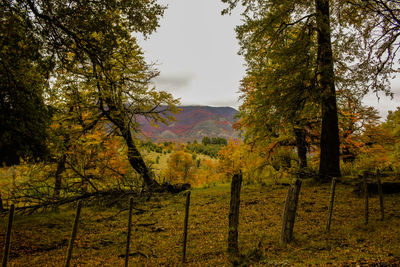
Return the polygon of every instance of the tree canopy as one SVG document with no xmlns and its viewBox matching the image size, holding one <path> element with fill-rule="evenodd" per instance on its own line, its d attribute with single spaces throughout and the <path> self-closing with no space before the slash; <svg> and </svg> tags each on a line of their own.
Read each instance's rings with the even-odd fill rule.
<svg viewBox="0 0 400 267">
<path fill-rule="evenodd" d="M 47 135 L 46 129 L 50 122 L 50 109 L 45 103 L 43 95 L 47 86 L 48 70 L 48 62 L 47 58 L 43 56 L 41 49 L 41 40 L 36 40 L 33 33 L 25 30 L 28 26 L 27 22 L 9 9 L 1 8 L 0 15 L 1 20 L 0 31 L 0 123 L 0 163 L 9 165 L 19 163 L 20 158 L 29 158 L 32 160 L 45 159 L 47 155 L 46 142 Z"/>
<path fill-rule="evenodd" d="M 389 11 L 396 5 L 383 5 L 383 1 L 329 1 L 325 0 L 305 1 L 289 1 L 221 0 L 229 6 L 221 13 L 229 13 L 239 4 L 244 5 L 243 18 L 244 23 L 236 28 L 238 38 L 247 66 L 247 73 L 242 82 L 242 88 L 244 103 L 241 108 L 242 121 L 245 125 L 248 137 L 264 137 L 277 138 L 284 135 L 283 127 L 305 130 L 312 123 L 321 122 L 320 143 L 320 165 L 319 172 L 321 179 L 340 175 L 339 161 L 340 151 L 337 103 L 337 90 L 350 90 L 361 98 L 369 91 L 390 93 L 389 84 L 389 76 L 394 70 L 390 59 L 394 58 L 395 30 L 388 25 L 396 21 Z M 386 34 L 389 29 L 393 33 L 392 37 Z M 301 136 L 292 131 L 291 136 Z"/>
<path fill-rule="evenodd" d="M 142 175 L 147 186 L 152 186 L 155 182 L 149 170 L 143 160 L 134 142 L 134 132 L 138 131 L 137 116 L 144 116 L 151 120 L 155 120 L 167 123 L 171 116 L 165 115 L 177 110 L 175 106 L 178 102 L 168 93 L 157 91 L 150 86 L 150 80 L 159 74 L 145 62 L 141 51 L 134 36 L 135 34 L 150 35 L 159 25 L 159 19 L 163 14 L 165 7 L 159 4 L 155 0 L 137 1 L 47 1 L 6 1 L 1 5 L 12 14 L 25 22 L 26 28 L 22 34 L 33 37 L 33 41 L 39 44 L 38 49 L 41 53 L 40 59 L 47 58 L 48 62 L 47 66 L 51 76 L 48 98 L 51 103 L 59 102 L 57 109 L 65 114 L 74 115 L 78 122 L 85 115 L 94 116 L 88 125 L 83 125 L 82 131 L 91 130 L 99 122 L 106 120 L 124 140 L 129 148 L 128 157 L 133 168 Z"/>
</svg>

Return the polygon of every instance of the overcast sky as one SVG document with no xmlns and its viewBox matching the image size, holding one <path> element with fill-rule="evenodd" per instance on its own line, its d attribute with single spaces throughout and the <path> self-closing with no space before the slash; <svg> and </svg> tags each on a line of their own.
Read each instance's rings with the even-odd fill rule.
<svg viewBox="0 0 400 267">
<path fill-rule="evenodd" d="M 158 69 L 161 73 L 155 82 L 158 89 L 170 92 L 176 97 L 181 98 L 182 105 L 196 105 L 229 106 L 236 108 L 241 104 L 237 101 L 239 96 L 238 90 L 239 83 L 245 72 L 244 62 L 241 56 L 237 55 L 239 48 L 234 30 L 235 26 L 241 23 L 240 13 L 236 11 L 230 16 L 221 16 L 221 11 L 225 6 L 218 0 L 164 0 L 159 2 L 169 6 L 160 22 L 160 28 L 146 40 L 139 41 L 144 50 L 147 61 L 156 63 Z M 392 100 L 382 95 L 379 103 L 375 95 L 370 95 L 365 98 L 365 103 L 376 107 L 380 112 L 382 117 L 386 117 L 387 111 L 396 109 L 400 104 L 400 80 L 396 79 L 391 85 L 396 97 Z"/>
</svg>

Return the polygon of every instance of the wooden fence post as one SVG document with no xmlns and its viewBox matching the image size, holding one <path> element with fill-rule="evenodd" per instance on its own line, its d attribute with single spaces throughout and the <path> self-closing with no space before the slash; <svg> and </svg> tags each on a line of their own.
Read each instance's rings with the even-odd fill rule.
<svg viewBox="0 0 400 267">
<path fill-rule="evenodd" d="M 129 201 L 129 215 L 128 220 L 127 235 L 127 239 L 125 257 L 125 267 L 127 267 L 129 264 L 130 243 L 131 235 L 132 214 L 133 206 L 133 198 L 131 197 Z"/>
<path fill-rule="evenodd" d="M 0 212 L 4 211 L 3 200 L 2 201 L 1 191 L 0 193 Z"/>
<path fill-rule="evenodd" d="M 6 239 L 3 257 L 2 263 L 2 267 L 6 267 L 7 265 L 8 257 L 10 249 L 11 238 L 12 224 L 13 224 L 14 212 L 15 209 L 14 204 L 11 204 L 9 212 L 8 223 L 7 231 L 6 235 Z"/>
<path fill-rule="evenodd" d="M 364 198 L 365 198 L 365 223 L 367 226 L 368 222 L 369 212 L 368 195 L 368 191 L 367 176 L 365 173 L 363 176 Z"/>
<path fill-rule="evenodd" d="M 79 201 L 78 204 L 77 209 L 72 231 L 69 243 L 67 252 L 67 256 L 64 267 L 69 267 L 73 249 L 74 242 L 76 238 L 78 228 L 78 224 L 81 211 L 81 201 Z"/>
<path fill-rule="evenodd" d="M 190 197 L 191 193 L 189 190 L 186 195 L 186 200 L 185 213 L 184 226 L 183 245 L 183 250 L 182 263 L 184 264 L 186 261 L 186 253 L 187 241 L 188 225 L 189 213 L 190 201 Z"/>
<path fill-rule="evenodd" d="M 380 203 L 381 219 L 383 222 L 384 218 L 384 204 L 383 195 L 382 184 L 381 182 L 379 169 L 378 168 L 376 175 L 377 176 L 378 190 Z"/>
<path fill-rule="evenodd" d="M 229 221 L 228 244 L 228 252 L 231 257 L 235 257 L 239 255 L 238 240 L 238 231 L 239 215 L 240 199 L 240 195 L 242 179 L 242 173 L 238 174 L 235 174 L 232 179 L 231 188 L 231 198 L 230 202 Z"/>
<path fill-rule="evenodd" d="M 293 236 L 293 230 L 294 226 L 299 195 L 302 181 L 300 179 L 296 179 L 295 183 L 289 187 L 285 203 L 285 206 L 283 216 L 281 236 L 280 242 L 285 245 L 289 242 L 290 242 Z"/>
<path fill-rule="evenodd" d="M 332 180 L 331 189 L 330 200 L 329 209 L 328 220 L 326 230 L 328 233 L 330 230 L 331 220 L 333 211 L 334 203 L 335 192 L 336 182 L 336 178 L 333 178 Z"/>
</svg>

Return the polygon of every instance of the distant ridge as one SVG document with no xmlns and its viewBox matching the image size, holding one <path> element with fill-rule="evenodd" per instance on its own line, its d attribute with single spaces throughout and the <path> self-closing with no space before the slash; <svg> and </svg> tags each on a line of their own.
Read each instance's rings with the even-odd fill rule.
<svg viewBox="0 0 400 267">
<path fill-rule="evenodd" d="M 158 124 L 158 127 L 153 127 L 148 120 L 140 120 L 142 133 L 153 141 L 155 142 L 174 141 L 179 141 L 184 142 L 198 140 L 196 141 L 201 141 L 203 137 L 207 136 L 212 137 L 222 137 L 227 139 L 232 138 L 238 138 L 239 133 L 232 128 L 235 121 L 234 118 L 238 111 L 231 107 L 192 106 L 180 106 L 181 112 L 175 115 L 176 121 L 172 122 L 170 125 Z"/>
</svg>

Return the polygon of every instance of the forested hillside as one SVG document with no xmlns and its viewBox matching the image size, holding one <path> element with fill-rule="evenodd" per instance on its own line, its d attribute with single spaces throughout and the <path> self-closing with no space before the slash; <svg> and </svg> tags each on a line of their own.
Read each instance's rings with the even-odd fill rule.
<svg viewBox="0 0 400 267">
<path fill-rule="evenodd" d="M 168 125 L 162 124 L 152 125 L 149 120 L 140 120 L 142 132 L 145 136 L 156 142 L 173 141 L 187 142 L 188 141 L 193 142 L 194 140 L 201 141 L 205 136 L 220 137 L 227 139 L 233 138 L 231 139 L 239 138 L 239 131 L 235 131 L 232 126 L 235 122 L 234 116 L 238 113 L 235 109 L 228 107 L 193 106 L 179 106 L 180 111 L 175 116 L 175 121 Z"/>
</svg>

